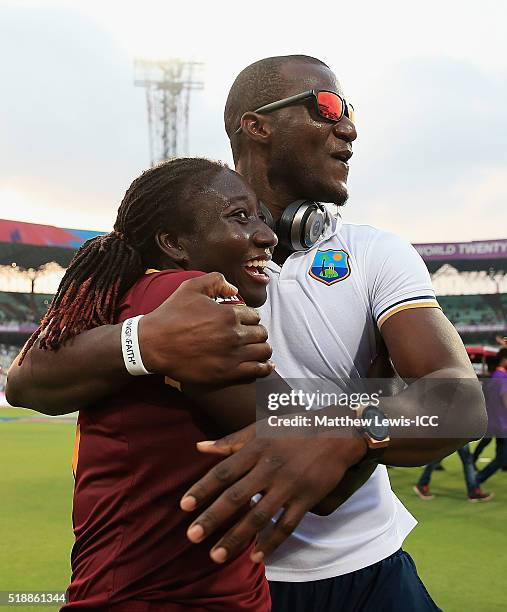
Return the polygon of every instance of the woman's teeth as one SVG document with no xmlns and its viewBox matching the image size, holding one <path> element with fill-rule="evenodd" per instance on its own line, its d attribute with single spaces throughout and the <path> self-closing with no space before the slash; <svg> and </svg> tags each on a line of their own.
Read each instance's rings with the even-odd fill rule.
<svg viewBox="0 0 507 612">
<path fill-rule="evenodd" d="M 247 262 L 246 267 L 254 267 L 263 268 L 267 266 L 268 262 L 267 260 L 252 260 L 254 261 Z"/>
</svg>

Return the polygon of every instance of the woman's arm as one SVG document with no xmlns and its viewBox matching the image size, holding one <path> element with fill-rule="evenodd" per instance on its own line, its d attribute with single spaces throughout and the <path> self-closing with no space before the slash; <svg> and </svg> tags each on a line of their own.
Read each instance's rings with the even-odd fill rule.
<svg viewBox="0 0 507 612">
<path fill-rule="evenodd" d="M 225 308 L 209 298 L 229 293 L 231 287 L 218 272 L 184 281 L 177 290 L 157 308 L 142 318 L 139 325 L 139 341 L 144 364 L 149 371 L 169 376 L 179 381 L 192 383 L 223 384 L 266 376 L 273 370 L 268 360 L 271 354 L 266 331 L 259 323 L 260 317 L 256 311 L 245 306 Z M 42 350 L 34 344 L 20 367 L 17 358 L 9 370 L 6 394 L 9 404 L 31 408 L 50 415 L 64 414 L 84 408 L 117 391 L 130 379 L 123 361 L 120 342 L 121 325 L 110 325 L 92 329 L 82 333 L 56 351 Z"/>
</svg>

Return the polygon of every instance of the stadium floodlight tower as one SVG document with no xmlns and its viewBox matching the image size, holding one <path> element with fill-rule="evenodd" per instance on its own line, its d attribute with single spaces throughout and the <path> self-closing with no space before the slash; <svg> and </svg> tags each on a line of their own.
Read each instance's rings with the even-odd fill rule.
<svg viewBox="0 0 507 612">
<path fill-rule="evenodd" d="M 157 60 L 137 59 L 134 64 L 135 76 L 134 84 L 145 88 L 148 115 L 150 153 L 152 165 L 182 153 L 188 153 L 188 133 L 190 92 L 194 90 L 203 89 L 203 82 L 196 79 L 202 69 L 203 64 L 199 62 L 189 61 L 174 58 L 165 60 Z"/>
</svg>

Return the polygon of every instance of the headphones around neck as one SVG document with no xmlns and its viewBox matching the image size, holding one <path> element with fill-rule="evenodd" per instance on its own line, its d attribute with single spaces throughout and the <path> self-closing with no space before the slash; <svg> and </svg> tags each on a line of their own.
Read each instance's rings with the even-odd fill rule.
<svg viewBox="0 0 507 612">
<path fill-rule="evenodd" d="M 309 250 L 320 239 L 325 229 L 326 211 L 323 205 L 313 201 L 301 199 L 294 202 L 285 208 L 279 220 L 275 224 L 272 214 L 266 205 L 261 202 L 261 209 L 267 224 L 278 236 L 279 244 L 292 252 Z"/>
</svg>

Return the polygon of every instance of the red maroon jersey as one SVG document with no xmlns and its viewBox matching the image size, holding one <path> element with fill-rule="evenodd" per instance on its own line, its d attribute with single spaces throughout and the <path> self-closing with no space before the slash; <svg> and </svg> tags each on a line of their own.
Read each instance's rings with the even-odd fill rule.
<svg viewBox="0 0 507 612">
<path fill-rule="evenodd" d="M 75 479 L 73 518 L 75 541 L 72 552 L 72 578 L 68 593 L 69 602 L 61 610 L 108 610 L 178 612 L 185 610 L 268 612 L 271 608 L 268 588 L 263 565 L 253 564 L 249 558 L 253 542 L 236 558 L 225 564 L 215 564 L 209 557 L 209 549 L 231 525 L 201 544 L 191 544 L 186 537 L 186 530 L 199 513 L 184 513 L 179 506 L 180 497 L 219 460 L 196 451 L 196 442 L 216 437 L 214 428 L 180 391 L 167 384 L 161 375 L 135 377 L 118 393 L 106 401 L 80 412 L 74 457 Z M 154 310 L 185 280 L 203 273 L 168 270 L 143 276 L 125 296 L 118 311 L 118 321 Z"/>
</svg>

